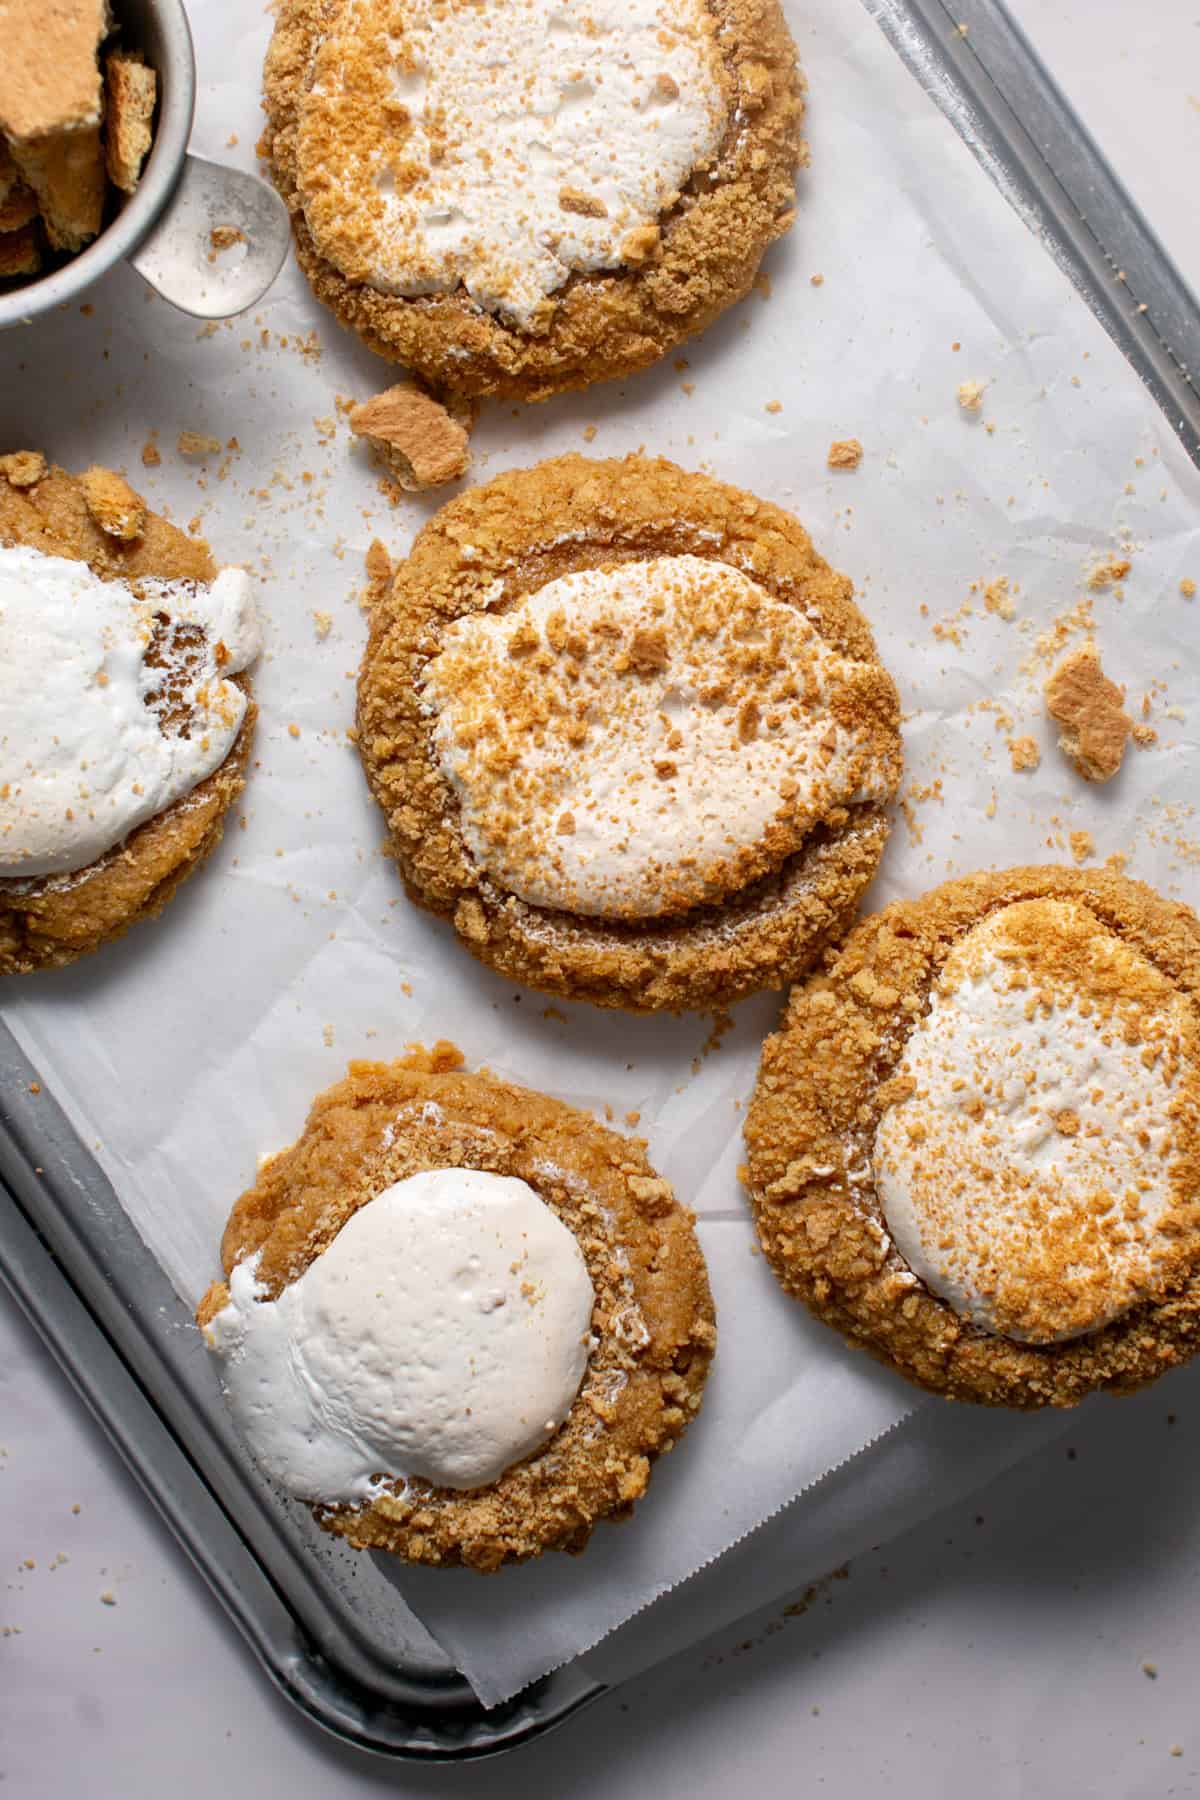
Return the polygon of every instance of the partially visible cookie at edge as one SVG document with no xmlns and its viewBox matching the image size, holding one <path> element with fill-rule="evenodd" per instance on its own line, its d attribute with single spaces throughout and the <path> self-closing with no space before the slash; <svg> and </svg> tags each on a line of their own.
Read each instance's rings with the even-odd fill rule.
<svg viewBox="0 0 1200 1800">
<path fill-rule="evenodd" d="M 1021 1409 L 1073 1405 L 1093 1390 L 1133 1390 L 1200 1350 L 1200 922 L 1189 909 L 1113 872 L 1042 867 L 969 875 L 862 921 L 825 969 L 794 989 L 780 1030 L 767 1041 L 746 1125 L 747 1182 L 762 1246 L 783 1285 L 847 1338 L 936 1394 Z"/>
<path fill-rule="evenodd" d="M 95 467 L 79 478 L 52 466 L 39 451 L 0 456 L 0 576 L 6 683 L 0 709 L 0 973 L 25 973 L 69 963 L 159 912 L 220 840 L 226 813 L 243 789 L 256 713 L 247 672 L 259 643 L 250 579 L 241 569 L 219 569 L 207 546 L 153 513 L 118 474 Z"/>
</svg>

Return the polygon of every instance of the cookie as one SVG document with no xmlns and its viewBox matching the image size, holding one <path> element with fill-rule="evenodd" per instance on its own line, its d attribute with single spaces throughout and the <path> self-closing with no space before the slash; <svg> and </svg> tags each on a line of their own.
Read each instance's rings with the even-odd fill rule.
<svg viewBox="0 0 1200 1800">
<path fill-rule="evenodd" d="M 443 1043 L 394 1063 L 352 1063 L 347 1078 L 316 1098 L 300 1140 L 268 1162 L 234 1207 L 221 1244 L 226 1279 L 209 1289 L 196 1316 L 217 1356 L 234 1416 L 262 1467 L 292 1494 L 309 1502 L 320 1525 L 360 1548 L 384 1549 L 413 1562 L 489 1570 L 552 1550 L 581 1551 L 598 1520 L 628 1518 L 659 1455 L 672 1448 L 699 1407 L 715 1340 L 712 1299 L 691 1216 L 649 1165 L 640 1142 L 623 1138 L 562 1102 L 462 1068 L 458 1051 Z"/>
<path fill-rule="evenodd" d="M 746 1128 L 748 1185 L 762 1245 L 782 1283 L 843 1334 L 930 1390 L 956 1398 L 1029 1409 L 1074 1404 L 1094 1389 L 1133 1390 L 1200 1348 L 1200 922 L 1189 909 L 1117 874 L 1050 867 L 971 875 L 862 921 L 824 971 L 793 991 L 781 1030 L 767 1042 Z"/>
<path fill-rule="evenodd" d="M 226 811 L 243 789 L 255 716 L 246 669 L 259 648 L 249 577 L 239 569 L 218 570 L 207 546 L 151 512 L 121 477 L 97 467 L 78 478 L 50 466 L 38 451 L 0 456 L 0 653 L 7 677 L 0 703 L 0 974 L 29 972 L 70 962 L 162 910 L 179 885 L 220 841 Z"/>
<path fill-rule="evenodd" d="M 571 455 L 500 477 L 453 500 L 426 525 L 393 579 L 373 586 L 369 638 L 359 677 L 358 747 L 388 825 L 389 845 L 414 899 L 449 918 L 471 952 L 507 977 L 551 992 L 633 1010 L 709 1007 L 796 978 L 848 924 L 881 856 L 900 768 L 899 701 L 844 577 L 827 567 L 794 517 L 744 492 L 657 459 L 593 462 Z"/>
<path fill-rule="evenodd" d="M 293 219 L 299 262 L 317 297 L 374 350 L 456 394 L 533 400 L 639 369 L 706 326 L 749 290 L 764 251 L 792 223 L 796 169 L 808 155 L 800 134 L 803 86 L 777 0 L 511 0 L 494 8 L 429 0 L 282 0 L 265 69 L 266 130 L 260 146 Z"/>
</svg>

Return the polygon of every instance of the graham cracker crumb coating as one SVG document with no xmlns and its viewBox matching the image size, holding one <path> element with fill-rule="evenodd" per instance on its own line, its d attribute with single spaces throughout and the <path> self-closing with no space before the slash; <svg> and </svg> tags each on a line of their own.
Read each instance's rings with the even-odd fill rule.
<svg viewBox="0 0 1200 1800">
<path fill-rule="evenodd" d="M 795 979 L 846 929 L 877 866 L 889 830 L 883 806 L 873 801 L 837 809 L 782 866 L 719 906 L 701 907 L 680 917 L 620 923 L 537 908 L 498 888 L 467 854 L 458 827 L 458 801 L 440 771 L 417 687 L 450 622 L 485 606 L 493 616 L 567 572 L 665 555 L 696 555 L 740 568 L 777 600 L 802 608 L 829 645 L 877 670 L 873 705 L 899 782 L 899 703 L 846 578 L 829 568 L 793 516 L 747 493 L 663 461 L 635 457 L 601 463 L 571 455 L 497 478 L 450 501 L 424 528 L 393 578 L 381 550 L 368 594 L 369 636 L 358 680 L 358 745 L 368 779 L 387 820 L 391 850 L 413 899 L 450 919 L 471 952 L 507 977 L 549 992 L 631 1010 L 703 1008 Z"/>
<path fill-rule="evenodd" d="M 282 0 L 264 71 L 265 132 L 259 145 L 293 220 L 298 260 L 317 298 L 378 354 L 408 366 L 440 390 L 532 400 L 633 372 L 705 328 L 750 289 L 765 249 L 788 229 L 794 217 L 796 168 L 808 159 L 801 133 L 804 86 L 778 0 L 708 0 L 735 105 L 714 168 L 716 179 L 692 180 L 672 211 L 624 244 L 625 266 L 605 274 L 575 274 L 551 298 L 548 327 L 534 335 L 508 325 L 457 292 L 399 299 L 347 279 L 317 252 L 307 228 L 297 184 L 298 114 L 317 50 L 335 15 L 329 0 Z"/>
<path fill-rule="evenodd" d="M 1014 902 L 1043 898 L 1073 900 L 1151 963 L 1187 1002 L 1200 1030 L 1200 922 L 1189 909 L 1111 871 L 1046 867 L 977 874 L 948 883 L 916 900 L 898 902 L 860 923 L 822 972 L 792 991 L 780 1030 L 767 1040 L 745 1131 L 748 1155 L 745 1177 L 762 1247 L 783 1286 L 845 1337 L 932 1392 L 963 1400 L 1026 1409 L 1074 1405 L 1093 1390 L 1131 1391 L 1200 1350 L 1200 1284 L 1194 1227 L 1174 1262 L 1175 1282 L 1092 1335 L 1037 1347 L 987 1333 L 966 1320 L 917 1280 L 889 1241 L 874 1185 L 871 1159 L 878 1120 L 898 1096 L 891 1086 L 909 1036 L 928 1008 L 932 989 L 952 947 L 986 916 Z M 1193 1212 L 1200 1181 L 1194 1152 L 1184 1154 L 1184 1179 Z"/>
<path fill-rule="evenodd" d="M 298 1142 L 270 1160 L 234 1208 L 221 1243 L 226 1277 L 245 1258 L 259 1252 L 258 1277 L 272 1298 L 304 1272 L 358 1208 L 396 1181 L 423 1170 L 469 1166 L 526 1181 L 576 1236 L 595 1290 L 593 1330 L 599 1340 L 567 1419 L 549 1443 L 486 1487 L 466 1492 L 436 1487 L 420 1479 L 390 1483 L 366 1504 L 313 1507 L 318 1524 L 359 1548 L 385 1549 L 412 1562 L 489 1571 L 554 1550 L 581 1552 L 598 1520 L 627 1518 L 647 1485 L 654 1460 L 673 1447 L 699 1407 L 716 1337 L 711 1293 L 692 1218 L 647 1162 L 641 1141 L 622 1138 L 571 1106 L 480 1073 L 464 1073 L 454 1046 L 439 1044 L 392 1063 L 353 1062 L 345 1079 L 317 1097 Z M 216 1282 L 196 1311 L 202 1326 L 227 1303 L 228 1287 Z"/>
<path fill-rule="evenodd" d="M 72 873 L 28 879 L 0 878 L 0 976 L 66 965 L 163 910 L 178 888 L 220 842 L 226 812 L 243 790 L 257 710 L 251 700 L 235 743 L 221 766 L 173 805 L 147 821 L 89 867 Z M 93 517 L 86 481 L 47 464 L 39 452 L 24 451 L 0 459 L 0 543 L 26 545 L 49 554 L 87 563 L 101 578 L 213 581 L 218 570 L 204 541 L 190 537 L 154 513 L 146 512 L 134 539 L 110 535 Z M 125 488 L 121 476 L 94 469 L 88 476 L 106 475 Z M 240 674 L 233 678 L 249 695 L 250 681 Z"/>
</svg>

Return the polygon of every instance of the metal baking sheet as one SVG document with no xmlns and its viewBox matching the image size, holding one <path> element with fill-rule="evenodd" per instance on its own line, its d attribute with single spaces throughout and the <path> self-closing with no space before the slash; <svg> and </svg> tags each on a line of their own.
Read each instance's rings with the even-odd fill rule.
<svg viewBox="0 0 1200 1800">
<path fill-rule="evenodd" d="M 480 1756 L 513 1746 L 563 1720 L 606 1690 L 577 1664 L 555 1672 L 503 1706 L 486 1711 L 415 1617 L 408 1615 L 403 1645 L 397 1651 L 394 1595 L 385 1652 L 367 1601 L 346 1604 L 346 1564 L 354 1555 L 282 1509 L 238 1454 L 225 1413 L 211 1406 L 212 1380 L 188 1312 L 125 1215 L 107 1178 L 8 1031 L 0 1025 L 0 1276 L 36 1325 L 273 1679 L 306 1715 L 331 1732 L 381 1754 L 446 1759 Z M 864 0 L 869 10 L 916 78 L 1096 313 L 1158 403 L 1194 460 L 1200 463 L 1200 402 L 1188 371 L 1200 366 L 1200 308 L 1012 20 L 995 0 L 958 0 L 952 12 L 938 0 Z"/>
</svg>

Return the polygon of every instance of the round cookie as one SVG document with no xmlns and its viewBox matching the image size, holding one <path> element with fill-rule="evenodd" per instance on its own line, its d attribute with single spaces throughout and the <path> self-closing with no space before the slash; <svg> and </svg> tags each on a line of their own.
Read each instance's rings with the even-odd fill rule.
<svg viewBox="0 0 1200 1800">
<path fill-rule="evenodd" d="M 885 808 L 900 775 L 899 707 L 894 684 L 880 664 L 848 579 L 827 567 L 794 517 L 742 491 L 659 460 L 635 457 L 600 463 L 569 456 L 505 475 L 452 501 L 425 526 L 392 581 L 377 579 L 370 599 L 370 634 L 359 677 L 358 744 L 369 782 L 388 822 L 390 847 L 414 899 L 451 919 L 470 951 L 509 978 L 561 995 L 633 1010 L 703 1008 L 796 978 L 849 923 L 878 863 L 888 832 Z M 671 877 L 680 887 L 679 903 L 666 893 L 657 916 L 529 903 L 475 858 L 465 840 L 460 800 L 441 765 L 423 684 L 452 634 L 481 620 L 500 620 L 560 579 L 625 568 L 697 569 L 778 610 L 772 626 L 809 634 L 811 644 L 850 670 L 839 692 L 845 727 L 871 761 L 872 794 L 829 801 L 806 828 L 800 802 L 780 801 L 779 819 L 721 868 L 717 902 L 691 904 L 677 856 Z M 505 718 L 508 685 L 520 692 L 540 679 L 535 656 L 497 676 L 496 718 Z M 667 654 L 648 633 L 644 674 L 635 633 L 628 686 L 634 695 Z M 752 699 L 749 720 L 736 707 L 724 751 L 739 737 L 766 736 Z M 786 655 L 774 666 L 764 650 L 764 683 L 790 672 Z M 819 764 L 825 749 L 796 753 Z M 559 813 L 556 832 L 572 824 Z"/>
<path fill-rule="evenodd" d="M 488 207 L 506 185 L 505 132 L 516 131 L 514 195 L 536 194 L 547 147 L 520 134 L 521 114 L 551 130 L 558 117 L 574 175 L 548 194 L 550 216 L 530 227 L 528 199 L 502 213 L 494 231 L 500 266 L 464 283 L 438 276 L 436 246 L 448 230 L 474 245 L 485 228 L 466 231 L 461 208 L 438 187 L 470 159 L 440 141 L 447 107 L 422 92 L 429 71 L 395 61 L 406 30 L 436 56 L 438 35 L 454 25 L 454 12 L 434 15 L 425 0 L 283 0 L 266 62 L 264 154 L 293 219 L 298 259 L 317 297 L 372 349 L 455 394 L 532 400 L 638 370 L 705 327 L 749 290 L 766 247 L 791 226 L 797 169 L 808 157 L 800 132 L 803 88 L 791 39 L 776 0 L 687 0 L 685 7 L 658 8 L 664 30 L 654 31 L 654 7 L 636 21 L 637 68 L 575 69 L 573 60 L 602 53 L 606 32 L 626 29 L 620 6 L 598 34 L 575 28 L 569 10 L 524 0 L 523 13 L 547 10 L 545 48 L 526 50 L 530 81 L 550 83 L 545 99 L 520 93 L 484 131 L 482 189 L 463 204 Z M 669 117 L 695 102 L 694 53 L 707 72 L 713 113 L 696 157 L 631 229 L 620 201 L 631 184 L 612 177 L 608 166 L 645 129 L 643 178 L 671 148 Z M 404 207 L 415 193 L 433 224 L 388 279 L 411 292 L 381 291 L 380 260 L 392 267 L 387 206 Z M 634 84 L 629 114 L 597 125 L 611 140 L 600 152 L 579 141 L 580 106 L 599 106 L 628 75 Z M 528 282 L 535 263 L 562 250 L 555 282 L 532 306 L 503 311 L 503 295 Z M 490 105 L 489 88 L 516 53 L 483 57 L 480 94 L 462 120 L 467 135 Z M 470 8 L 473 31 L 489 32 L 522 10 Z M 464 57 L 446 50 L 454 77 L 445 92 L 453 109 Z"/>
<path fill-rule="evenodd" d="M 417 1479 L 382 1479 L 359 1505 L 313 1505 L 318 1523 L 357 1547 L 389 1550 L 413 1562 L 490 1570 L 555 1549 L 580 1552 L 599 1519 L 625 1519 L 647 1486 L 653 1461 L 674 1445 L 699 1406 L 715 1341 L 713 1303 L 691 1216 L 648 1164 L 640 1142 L 623 1138 L 561 1102 L 481 1074 L 463 1073 L 454 1047 L 443 1044 L 390 1064 L 354 1063 L 346 1079 L 316 1098 L 299 1141 L 269 1161 L 234 1208 L 221 1243 L 227 1282 L 243 1259 L 255 1257 L 256 1294 L 274 1300 L 327 1250 L 349 1220 L 393 1184 L 426 1170 L 478 1169 L 526 1183 L 574 1236 L 594 1288 L 593 1347 L 574 1403 L 548 1442 L 485 1486 L 462 1491 Z M 212 1286 L 197 1311 L 207 1329 L 230 1301 L 226 1282 Z"/>
<path fill-rule="evenodd" d="M 1094 1389 L 1134 1390 L 1200 1349 L 1200 922 L 1189 909 L 1113 872 L 1044 867 L 971 875 L 863 920 L 821 972 L 793 990 L 780 1031 L 767 1040 L 746 1127 L 746 1180 L 762 1246 L 783 1285 L 847 1338 L 931 1391 L 964 1400 L 1029 1409 L 1073 1405 Z"/>
<path fill-rule="evenodd" d="M 0 877 L 0 974 L 25 973 L 70 963 L 163 909 L 180 885 L 220 842 L 226 812 L 243 790 L 257 710 L 251 698 L 232 747 L 219 766 L 188 793 L 132 831 L 124 840 L 82 869 L 36 877 Z M 212 582 L 219 572 L 205 541 L 191 537 L 145 507 L 119 476 L 97 468 L 78 478 L 48 464 L 38 452 L 18 452 L 0 459 L 0 546 L 24 546 L 50 556 L 85 563 L 102 580 Z M 228 677 L 249 696 L 249 677 L 241 672 Z"/>
</svg>

